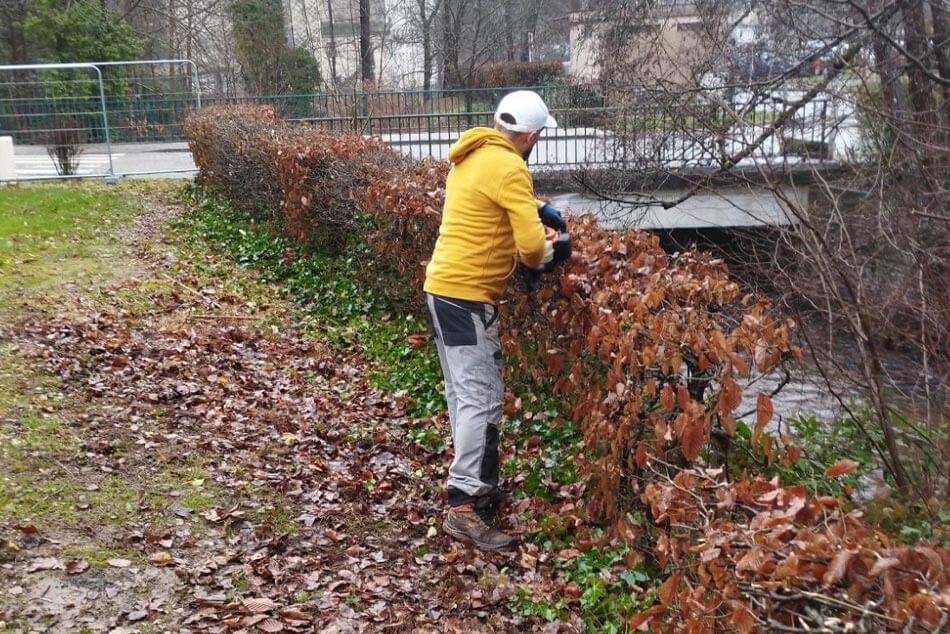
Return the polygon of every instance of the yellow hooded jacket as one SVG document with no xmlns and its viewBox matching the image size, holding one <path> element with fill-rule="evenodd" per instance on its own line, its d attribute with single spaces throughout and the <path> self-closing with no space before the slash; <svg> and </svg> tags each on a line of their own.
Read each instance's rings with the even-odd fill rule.
<svg viewBox="0 0 950 634">
<path fill-rule="evenodd" d="M 425 291 L 440 296 L 494 304 L 504 292 L 506 281 L 516 267 L 518 254 L 526 266 L 537 268 L 542 263 L 545 247 L 545 233 L 539 217 L 531 176 L 521 155 L 503 134 L 491 128 L 479 127 L 467 130 L 449 150 L 449 160 L 453 165 L 447 177 L 445 200 L 439 234 L 432 257 L 426 269 Z"/>
</svg>

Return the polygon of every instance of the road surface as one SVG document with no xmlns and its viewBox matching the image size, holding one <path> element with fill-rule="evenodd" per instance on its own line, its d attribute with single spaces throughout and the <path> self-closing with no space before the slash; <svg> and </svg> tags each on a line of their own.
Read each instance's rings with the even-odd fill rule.
<svg viewBox="0 0 950 634">
<path fill-rule="evenodd" d="M 148 176 L 153 177 L 180 177 L 195 174 L 196 168 L 186 142 L 177 143 L 115 144 L 111 147 L 112 169 L 110 173 L 110 159 L 108 147 L 103 144 L 85 146 L 79 158 L 78 177 L 107 176 L 111 173 Z M 22 180 L 56 177 L 57 173 L 54 162 L 49 156 L 45 147 L 19 145 L 14 148 L 17 177 Z"/>
</svg>

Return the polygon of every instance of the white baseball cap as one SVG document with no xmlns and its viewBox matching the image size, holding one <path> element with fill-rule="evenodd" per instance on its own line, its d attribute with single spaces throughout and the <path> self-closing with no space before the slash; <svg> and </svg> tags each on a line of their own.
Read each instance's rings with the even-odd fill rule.
<svg viewBox="0 0 950 634">
<path fill-rule="evenodd" d="M 542 98 L 536 92 L 525 90 L 511 92 L 503 97 L 499 103 L 494 116 L 495 123 L 510 131 L 527 133 L 534 132 L 543 128 L 557 128 L 557 122 L 549 113 L 548 109 Z M 501 115 L 507 115 L 513 122 L 505 121 Z"/>
</svg>

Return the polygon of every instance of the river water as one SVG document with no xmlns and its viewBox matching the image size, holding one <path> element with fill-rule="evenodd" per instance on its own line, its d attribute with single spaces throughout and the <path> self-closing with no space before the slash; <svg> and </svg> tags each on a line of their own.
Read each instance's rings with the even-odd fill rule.
<svg viewBox="0 0 950 634">
<path fill-rule="evenodd" d="M 783 385 L 784 375 L 780 373 L 773 373 L 739 381 L 743 388 L 743 398 L 737 413 L 746 414 L 745 420 L 753 420 L 758 394 L 763 393 L 771 395 L 776 389 L 781 388 L 772 397 L 774 416 L 769 428 L 786 430 L 789 419 L 812 416 L 825 423 L 829 424 L 841 417 L 843 412 L 840 403 L 831 394 L 823 379 L 807 367 L 806 362 L 799 362 L 789 367 L 790 377 L 787 383 Z"/>
<path fill-rule="evenodd" d="M 563 194 L 552 199 L 552 204 L 563 210 L 566 216 L 589 213 L 595 215 L 603 227 L 611 229 L 639 228 L 653 230 L 702 229 L 720 229 L 789 224 L 791 216 L 784 201 L 769 192 L 748 187 L 728 187 L 713 193 L 699 193 L 681 204 L 665 209 L 656 205 L 642 205 L 643 199 L 631 195 L 620 197 L 626 202 L 604 201 L 582 193 Z M 841 405 L 830 393 L 823 379 L 805 359 L 789 367 L 790 379 L 772 398 L 774 411 L 771 427 L 785 429 L 789 419 L 804 416 L 813 416 L 826 423 L 831 423 L 842 415 Z M 738 410 L 748 420 L 753 420 L 758 393 L 772 394 L 785 380 L 784 374 L 774 373 L 763 376 L 753 376 L 743 381 L 743 400 Z M 798 205 L 807 205 L 808 188 L 789 186 L 782 189 L 782 195 Z M 671 189 L 654 193 L 658 200 L 676 201 L 686 190 Z"/>
</svg>

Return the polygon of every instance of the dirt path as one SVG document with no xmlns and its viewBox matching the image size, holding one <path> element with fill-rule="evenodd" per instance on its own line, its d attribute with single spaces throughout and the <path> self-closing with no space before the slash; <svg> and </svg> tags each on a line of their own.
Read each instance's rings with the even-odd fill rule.
<svg viewBox="0 0 950 634">
<path fill-rule="evenodd" d="M 571 626 L 521 617 L 508 607 L 518 586 L 536 592 L 555 591 L 553 565 L 530 544 L 511 554 L 486 556 L 447 540 L 437 529 L 445 458 L 408 441 L 409 427 L 437 423 L 406 420 L 396 399 L 369 386 L 365 362 L 300 334 L 299 315 L 248 273 L 199 248 L 189 247 L 170 228 L 181 207 L 173 190 L 138 188 L 119 193 L 139 198 L 143 210 L 129 226 L 114 231 L 118 255 L 106 271 L 81 281 L 61 279 L 56 295 L 20 295 L 0 329 L 0 486 L 0 631 L 321 631 L 325 632 L 574 631 Z"/>
</svg>

